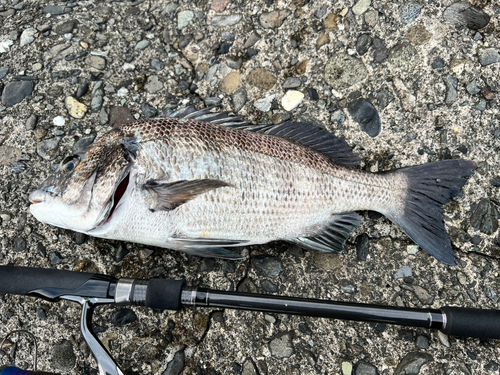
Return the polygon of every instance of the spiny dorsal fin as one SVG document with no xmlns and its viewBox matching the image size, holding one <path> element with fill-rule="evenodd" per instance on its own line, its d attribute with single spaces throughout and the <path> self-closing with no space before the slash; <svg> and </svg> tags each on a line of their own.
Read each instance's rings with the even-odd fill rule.
<svg viewBox="0 0 500 375">
<path fill-rule="evenodd" d="M 346 241 L 349 237 L 350 233 L 361 223 L 361 217 L 355 212 L 333 215 L 329 224 L 322 229 L 317 235 L 310 237 L 300 237 L 290 241 L 301 247 L 311 250 L 322 252 L 333 252 L 338 253 L 342 252 Z"/>
<path fill-rule="evenodd" d="M 223 126 L 248 126 L 250 123 L 242 121 L 242 116 L 237 116 L 231 115 L 227 112 L 210 112 L 214 107 L 209 107 L 198 110 L 196 110 L 194 106 L 191 106 L 178 110 L 174 112 L 170 111 L 166 113 L 166 117 L 176 118 L 180 120 L 183 119 L 188 119 L 207 122 L 217 124 Z"/>
<path fill-rule="evenodd" d="M 151 211 L 166 210 L 172 210 L 194 198 L 199 195 L 218 188 L 232 185 L 223 181 L 212 179 L 200 179 L 198 180 L 181 180 L 173 182 L 165 182 L 161 180 L 148 180 L 143 186 L 143 190 L 148 193 L 149 208 Z"/>
</svg>

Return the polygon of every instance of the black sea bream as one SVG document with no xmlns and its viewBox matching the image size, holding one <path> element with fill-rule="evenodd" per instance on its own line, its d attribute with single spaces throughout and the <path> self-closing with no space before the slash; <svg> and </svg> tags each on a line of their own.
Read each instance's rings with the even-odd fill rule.
<svg viewBox="0 0 500 375">
<path fill-rule="evenodd" d="M 360 224 L 361 218 L 355 211 L 372 210 L 380 212 L 395 223 L 424 250 L 447 264 L 454 264 L 454 254 L 443 223 L 442 206 L 458 193 L 476 166 L 475 162 L 463 160 L 447 160 L 381 173 L 368 173 L 353 169 L 359 161 L 346 143 L 327 131 L 309 124 L 289 123 L 274 125 L 251 126 L 223 113 L 210 113 L 208 109 L 197 111 L 190 107 L 160 119 L 143 120 L 114 129 L 85 150 L 62 161 L 58 170 L 30 195 L 32 214 L 42 222 L 99 237 L 140 243 L 178 250 L 197 255 L 236 259 L 241 257 L 227 248 L 282 240 L 292 242 L 304 248 L 325 252 L 340 252 L 351 231 Z"/>
</svg>

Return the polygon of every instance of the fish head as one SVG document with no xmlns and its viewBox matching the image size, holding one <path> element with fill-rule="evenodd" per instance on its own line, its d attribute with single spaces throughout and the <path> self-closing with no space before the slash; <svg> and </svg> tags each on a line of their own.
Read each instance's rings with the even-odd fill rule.
<svg viewBox="0 0 500 375">
<path fill-rule="evenodd" d="M 129 183 L 129 172 L 132 162 L 132 154 L 122 142 L 116 140 L 111 137 L 107 137 L 96 144 L 78 153 L 68 156 L 62 160 L 56 171 L 43 182 L 38 189 L 32 192 L 29 197 L 31 202 L 30 211 L 36 219 L 44 223 L 80 232 L 86 232 L 102 224 L 108 220 Z"/>
</svg>

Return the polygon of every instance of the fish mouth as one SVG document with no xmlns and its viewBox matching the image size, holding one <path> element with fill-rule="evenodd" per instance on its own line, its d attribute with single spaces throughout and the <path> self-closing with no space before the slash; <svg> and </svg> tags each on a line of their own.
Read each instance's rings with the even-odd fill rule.
<svg viewBox="0 0 500 375">
<path fill-rule="evenodd" d="M 130 180 L 130 171 L 128 171 L 125 176 L 118 185 L 113 195 L 112 202 L 113 202 L 107 218 L 104 222 L 103 224 L 109 222 L 115 210 L 118 206 L 124 195 L 128 187 Z"/>
<path fill-rule="evenodd" d="M 45 202 L 46 198 L 45 200 L 46 191 L 42 189 L 38 189 L 31 192 L 28 199 L 33 204 L 39 204 Z"/>
</svg>

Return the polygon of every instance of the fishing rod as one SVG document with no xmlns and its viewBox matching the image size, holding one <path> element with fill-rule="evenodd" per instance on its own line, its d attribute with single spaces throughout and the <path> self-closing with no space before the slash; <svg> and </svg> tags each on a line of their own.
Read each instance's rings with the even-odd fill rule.
<svg viewBox="0 0 500 375">
<path fill-rule="evenodd" d="M 439 330 L 447 335 L 485 339 L 500 339 L 500 311 L 446 306 L 439 309 L 419 309 L 303 298 L 221 291 L 207 288 L 187 287 L 184 280 L 156 279 L 147 280 L 123 278 L 119 279 L 100 274 L 14 266 L 0 266 L 0 294 L 8 294 L 23 295 L 42 298 L 51 302 L 66 300 L 80 303 L 82 307 L 80 326 L 83 336 L 97 361 L 100 375 L 119 375 L 123 373 L 92 329 L 92 315 L 95 307 L 106 304 L 143 306 L 157 310 L 180 310 L 182 306 L 226 308 L 339 319 L 357 321 L 384 323 L 416 327 L 424 327 Z M 0 375 L 5 375 L 1 370 Z"/>
</svg>

